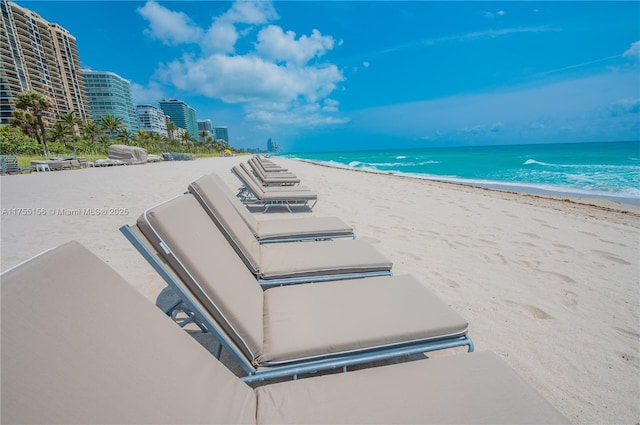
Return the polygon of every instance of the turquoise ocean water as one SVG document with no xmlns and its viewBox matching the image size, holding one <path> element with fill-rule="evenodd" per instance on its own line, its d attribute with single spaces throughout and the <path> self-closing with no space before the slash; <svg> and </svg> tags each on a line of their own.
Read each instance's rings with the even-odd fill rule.
<svg viewBox="0 0 640 425">
<path fill-rule="evenodd" d="M 568 197 L 587 197 L 604 198 L 640 206 L 640 142 L 611 142 L 607 143 L 583 143 L 466 147 L 436 148 L 376 151 L 306 153 L 280 155 L 286 157 L 302 159 L 338 167 L 366 170 L 376 172 L 400 174 L 417 178 L 424 178 L 520 192 L 556 195 Z"/>
</svg>

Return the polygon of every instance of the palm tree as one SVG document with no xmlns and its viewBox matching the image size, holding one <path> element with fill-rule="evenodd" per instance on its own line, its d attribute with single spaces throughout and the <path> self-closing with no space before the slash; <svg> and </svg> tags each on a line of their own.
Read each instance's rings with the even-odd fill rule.
<svg viewBox="0 0 640 425">
<path fill-rule="evenodd" d="M 192 137 L 190 133 L 186 131 L 180 135 L 180 139 L 182 143 L 187 144 L 192 140 Z"/>
<path fill-rule="evenodd" d="M 77 136 L 79 132 L 78 127 L 82 122 L 81 118 L 76 115 L 76 110 L 72 110 L 59 116 L 59 120 L 65 124 L 68 128 L 72 136 L 73 152 L 74 156 L 76 156 L 76 144 Z"/>
<path fill-rule="evenodd" d="M 89 136 L 91 147 L 93 149 L 93 153 L 95 153 L 95 145 L 96 137 L 101 134 L 103 130 L 99 124 L 92 120 L 88 120 L 83 123 L 82 130 L 85 136 Z"/>
<path fill-rule="evenodd" d="M 50 98 L 32 89 L 30 89 L 18 94 L 15 105 L 16 109 L 20 109 L 30 111 L 36 118 L 39 127 L 40 139 L 38 136 L 38 132 L 36 132 L 36 137 L 42 143 L 45 157 L 48 153 L 48 148 L 43 114 L 54 106 Z"/>
<path fill-rule="evenodd" d="M 169 137 L 169 138 L 173 140 L 174 138 L 174 132 L 179 128 L 175 123 L 171 122 L 170 121 L 167 125 L 167 129 Z"/>
<path fill-rule="evenodd" d="M 109 114 L 101 117 L 101 126 L 109 132 L 110 139 L 114 139 L 117 135 L 118 131 L 123 128 L 122 118 L 118 117 Z"/>
<path fill-rule="evenodd" d="M 120 130 L 117 137 L 119 141 L 120 141 L 126 145 L 130 145 L 133 139 L 133 133 L 131 133 L 127 128 L 123 128 L 125 129 Z"/>
<path fill-rule="evenodd" d="M 38 127 L 37 126 L 37 121 L 34 115 L 30 112 L 26 110 L 20 109 L 15 109 L 13 112 L 13 118 L 10 119 L 10 125 L 14 127 L 18 128 L 22 130 L 23 134 L 29 137 L 36 135 Z"/>
</svg>

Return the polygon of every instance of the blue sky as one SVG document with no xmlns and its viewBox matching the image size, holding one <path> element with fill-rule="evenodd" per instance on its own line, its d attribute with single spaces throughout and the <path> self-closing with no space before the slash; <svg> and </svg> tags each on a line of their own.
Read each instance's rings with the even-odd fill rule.
<svg viewBox="0 0 640 425">
<path fill-rule="evenodd" d="M 82 66 L 99 71 L 111 71 L 132 82 L 134 102 L 156 104 L 163 97 L 182 99 L 196 110 L 198 119 L 209 119 L 216 125 L 228 125 L 231 144 L 240 148 L 265 147 L 269 137 L 287 151 L 304 151 L 412 148 L 437 146 L 640 140 L 640 2 L 515 2 L 281 1 L 269 2 L 173 1 L 16 1 L 21 5 L 66 28 L 76 37 Z"/>
</svg>

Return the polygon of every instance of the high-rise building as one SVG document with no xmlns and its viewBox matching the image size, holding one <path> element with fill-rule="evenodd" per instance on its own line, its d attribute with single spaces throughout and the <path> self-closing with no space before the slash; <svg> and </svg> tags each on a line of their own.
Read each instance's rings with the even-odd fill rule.
<svg viewBox="0 0 640 425">
<path fill-rule="evenodd" d="M 80 62 L 75 38 L 68 31 L 57 24 L 48 22 L 37 14 L 7 0 L 0 0 L 0 124 L 8 124 L 13 115 L 17 95 L 25 90 L 32 89 L 50 98 L 52 102 L 52 108 L 44 114 L 46 125 L 52 125 L 59 115 L 74 110 L 81 119 L 89 118 L 89 108 L 86 102 L 84 81 L 80 69 Z"/>
<path fill-rule="evenodd" d="M 167 127 L 166 116 L 161 109 L 151 105 L 145 104 L 140 104 L 135 106 L 139 124 L 141 129 L 148 132 L 154 132 L 166 137 L 168 136 Z"/>
<path fill-rule="evenodd" d="M 102 72 L 83 69 L 82 72 L 85 82 L 88 102 L 91 112 L 91 116 L 93 120 L 99 123 L 102 117 L 109 115 L 122 119 L 122 125 L 131 132 L 135 132 L 139 127 L 136 113 L 136 109 L 133 103 L 131 91 L 131 86 L 129 81 L 112 72 Z"/>
<path fill-rule="evenodd" d="M 209 135 L 213 136 L 213 126 L 211 120 L 198 120 L 197 123 L 199 136 L 202 132 L 206 132 L 208 136 Z"/>
<path fill-rule="evenodd" d="M 229 142 L 228 130 L 228 126 L 214 126 L 214 136 L 216 140 L 223 140 L 227 142 Z"/>
<path fill-rule="evenodd" d="M 195 110 L 183 101 L 175 99 L 162 99 L 159 103 L 163 112 L 170 117 L 170 119 L 176 126 L 185 130 L 194 138 L 198 138 L 198 128 Z"/>
</svg>

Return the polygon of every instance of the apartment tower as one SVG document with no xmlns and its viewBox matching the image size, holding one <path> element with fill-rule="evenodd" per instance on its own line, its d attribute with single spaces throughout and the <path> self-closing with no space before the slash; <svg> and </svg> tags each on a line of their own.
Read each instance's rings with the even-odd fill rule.
<svg viewBox="0 0 640 425">
<path fill-rule="evenodd" d="M 7 0 L 0 0 L 0 124 L 8 124 L 13 115 L 17 95 L 25 90 L 32 89 L 46 95 L 51 99 L 53 106 L 46 114 L 45 120 L 48 125 L 52 125 L 60 114 L 73 110 L 81 119 L 88 119 L 90 112 L 86 102 L 84 81 L 80 70 L 80 62 L 75 38 L 68 31 L 57 24 L 48 22 L 35 13 Z"/>
<path fill-rule="evenodd" d="M 131 132 L 136 132 L 139 127 L 138 119 L 132 97 L 131 86 L 129 81 L 112 72 L 106 72 L 94 71 L 87 69 L 83 69 L 82 72 L 86 85 L 86 89 L 88 102 L 91 112 L 91 116 L 94 121 L 99 123 L 104 116 L 111 115 L 121 120 L 124 127 Z"/>
<path fill-rule="evenodd" d="M 140 129 L 149 132 L 154 132 L 160 135 L 167 137 L 168 135 L 167 129 L 166 116 L 162 110 L 152 105 L 144 104 L 138 104 L 136 107 L 136 111 L 140 127 Z"/>
<path fill-rule="evenodd" d="M 198 128 L 195 110 L 183 101 L 175 99 L 164 99 L 159 102 L 162 111 L 169 116 L 171 121 L 178 127 L 183 129 L 189 133 L 193 139 L 197 139 L 198 135 Z"/>
</svg>

